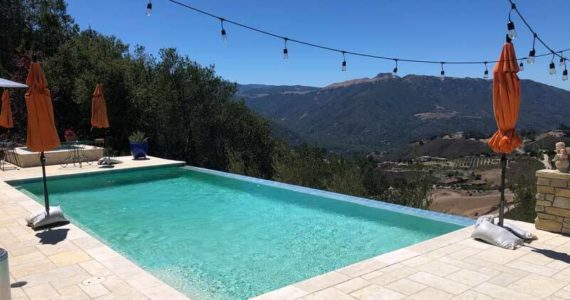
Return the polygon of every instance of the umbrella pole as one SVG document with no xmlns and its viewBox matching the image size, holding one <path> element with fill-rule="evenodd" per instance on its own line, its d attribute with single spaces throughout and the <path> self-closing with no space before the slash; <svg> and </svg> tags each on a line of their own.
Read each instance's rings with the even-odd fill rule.
<svg viewBox="0 0 570 300">
<path fill-rule="evenodd" d="M 49 216 L 49 197 L 47 183 L 46 175 L 45 166 L 46 159 L 43 150 L 40 155 L 40 159 L 42 168 L 43 181 L 44 193 L 44 199 L 46 211 L 47 216 Z"/>
<path fill-rule="evenodd" d="M 504 216 L 505 202 L 505 183 L 506 169 L 507 161 L 506 154 L 502 154 L 501 159 L 501 180 L 500 195 L 499 216 L 499 221 L 498 225 L 502 227 L 503 227 Z"/>
</svg>

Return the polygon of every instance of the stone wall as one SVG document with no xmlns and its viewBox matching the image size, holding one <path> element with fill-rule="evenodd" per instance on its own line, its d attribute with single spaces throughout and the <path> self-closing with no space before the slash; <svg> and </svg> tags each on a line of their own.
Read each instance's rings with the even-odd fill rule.
<svg viewBox="0 0 570 300">
<path fill-rule="evenodd" d="M 535 227 L 538 229 L 554 232 L 570 234 L 570 174 L 566 173 L 561 173 L 556 170 L 540 170 L 536 172 L 537 178 L 537 182 L 536 207 L 537 217 L 535 221 Z"/>
</svg>

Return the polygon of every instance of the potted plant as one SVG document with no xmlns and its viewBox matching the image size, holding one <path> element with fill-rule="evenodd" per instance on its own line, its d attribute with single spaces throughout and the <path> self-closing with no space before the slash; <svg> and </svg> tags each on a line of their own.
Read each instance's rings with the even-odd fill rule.
<svg viewBox="0 0 570 300">
<path fill-rule="evenodd" d="M 78 140 L 76 134 L 73 129 L 69 128 L 71 129 L 66 129 L 64 132 L 64 137 L 66 141 L 66 142 L 70 142 Z"/>
<path fill-rule="evenodd" d="M 148 151 L 148 141 L 147 143 L 148 138 L 146 138 L 144 132 L 138 131 L 136 131 L 129 136 L 130 147 L 131 153 L 132 154 L 134 159 L 146 159 L 146 158 Z"/>
</svg>

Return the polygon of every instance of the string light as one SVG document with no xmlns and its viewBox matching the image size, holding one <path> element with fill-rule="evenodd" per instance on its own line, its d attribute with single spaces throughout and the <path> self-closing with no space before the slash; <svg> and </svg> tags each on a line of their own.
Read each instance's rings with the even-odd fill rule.
<svg viewBox="0 0 570 300">
<path fill-rule="evenodd" d="M 146 16 L 151 16 L 152 10 L 152 5 L 151 0 L 149 0 L 146 7 Z"/>
<path fill-rule="evenodd" d="M 564 59 L 564 71 L 562 71 L 562 81 L 564 81 L 568 80 L 568 69 L 566 67 L 566 59 Z"/>
<path fill-rule="evenodd" d="M 398 59 L 393 60 L 395 61 L 395 66 L 392 72 L 392 76 L 395 78 L 397 76 L 398 70 Z"/>
<path fill-rule="evenodd" d="M 517 35 L 516 33 L 515 26 L 511 19 L 511 15 L 513 11 L 514 10 L 516 9 L 516 5 L 512 2 L 511 3 L 511 9 L 509 12 L 509 20 L 507 24 L 508 34 L 508 35 L 511 40 L 515 39 L 516 35 Z"/>
<path fill-rule="evenodd" d="M 441 63 L 440 79 L 442 81 L 446 80 L 445 79 L 445 77 L 444 64 L 446 62 L 441 62 L 440 65 Z"/>
<path fill-rule="evenodd" d="M 560 59 L 559 64 L 560 66 L 564 66 L 565 64 L 565 60 L 567 59 L 563 56 L 563 52 L 560 52 Z"/>
<path fill-rule="evenodd" d="M 284 42 L 283 55 L 283 59 L 288 59 L 288 52 L 287 43 L 288 39 L 286 38 L 284 38 Z"/>
<path fill-rule="evenodd" d="M 221 32 L 223 41 L 227 42 L 227 34 L 224 27 L 224 23 L 228 23 L 263 35 L 285 40 L 285 46 L 283 50 L 283 55 L 284 59 L 288 59 L 288 55 L 287 42 L 292 42 L 306 46 L 323 50 L 335 52 L 343 54 L 342 70 L 346 71 L 346 54 L 374 59 L 400 61 L 413 63 L 436 64 L 441 64 L 441 78 L 445 80 L 445 72 L 443 68 L 443 64 L 454 64 L 469 65 L 467 64 L 495 63 L 502 62 L 499 60 L 475 61 L 450 61 L 428 60 L 397 57 L 391 57 L 360 52 L 343 50 L 311 42 L 295 39 L 287 38 L 281 35 L 234 21 L 225 19 L 221 17 L 211 13 L 181 2 L 183 0 L 167 0 L 170 2 L 183 7 L 213 18 L 221 20 Z M 566 62 L 566 58 L 561 55 L 566 51 L 570 51 L 570 48 L 556 51 L 547 45 L 537 34 L 532 28 L 518 9 L 513 0 L 508 0 L 511 4 L 507 26 L 508 31 L 506 40 L 513 39 L 517 36 L 514 23 L 511 18 L 514 11 L 533 35 L 533 46 L 529 53 L 529 57 L 522 57 L 519 65 L 521 72 L 524 68 L 523 60 L 527 59 L 528 64 L 533 64 L 536 58 L 552 55 L 561 57 L 561 64 Z M 537 40 L 550 52 L 541 54 L 536 55 L 535 45 Z M 149 0 L 147 7 L 147 14 L 150 14 L 152 7 L 151 0 Z M 397 71 L 397 62 L 395 70 Z"/>
<path fill-rule="evenodd" d="M 489 78 L 489 73 L 487 65 L 487 62 L 485 62 L 484 65 L 485 65 L 485 69 L 483 78 L 486 80 Z"/>
<path fill-rule="evenodd" d="M 533 36 L 533 44 L 532 48 L 529 53 L 528 59 L 527 60 L 528 64 L 533 64 L 535 60 L 536 51 L 535 50 L 535 45 L 537 36 L 536 32 Z"/>
<path fill-rule="evenodd" d="M 551 61 L 549 65 L 549 73 L 550 75 L 554 75 L 556 74 L 556 70 L 554 60 L 554 53 Z"/>
<path fill-rule="evenodd" d="M 224 27 L 224 23 L 225 19 L 224 18 L 220 18 L 221 26 L 221 33 L 222 39 L 224 43 L 227 42 L 227 35 L 226 31 Z"/>
</svg>

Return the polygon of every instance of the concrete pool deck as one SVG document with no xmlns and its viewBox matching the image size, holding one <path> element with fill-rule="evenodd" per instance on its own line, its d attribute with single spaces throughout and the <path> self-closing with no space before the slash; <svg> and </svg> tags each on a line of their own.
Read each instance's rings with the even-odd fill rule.
<svg viewBox="0 0 570 300">
<path fill-rule="evenodd" d="M 257 297 L 258 300 L 269 299 L 570 299 L 570 237 L 537 230 L 530 223 L 512 222 L 536 233 L 540 239 L 516 251 L 500 249 L 471 239 L 472 226 L 415 245 L 388 253 L 318 276 L 279 289 Z M 25 225 L 24 219 L 32 212 L 40 211 L 43 207 L 31 198 L 8 185 L 5 181 L 35 178 L 41 177 L 41 168 L 0 171 L 0 247 L 6 248 L 9 252 L 11 282 L 17 286 L 12 289 L 12 299 L 183 299 L 187 298 L 76 226 L 71 224 L 49 231 L 35 232 Z M 151 157 L 145 161 L 134 161 L 129 157 L 120 157 L 121 162 L 114 170 L 177 164 L 183 163 Z M 47 166 L 47 176 L 75 174 L 105 171 L 94 165 L 80 167 Z"/>
</svg>

